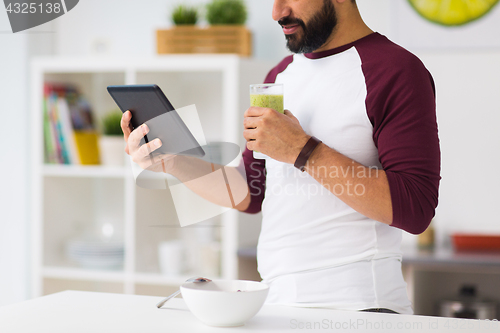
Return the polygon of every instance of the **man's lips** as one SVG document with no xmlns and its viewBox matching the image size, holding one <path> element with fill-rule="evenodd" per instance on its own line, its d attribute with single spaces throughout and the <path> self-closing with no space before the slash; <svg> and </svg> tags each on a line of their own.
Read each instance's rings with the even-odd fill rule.
<svg viewBox="0 0 500 333">
<path fill-rule="evenodd" d="M 286 25 L 282 26 L 283 30 L 283 31 L 286 35 L 295 33 L 300 27 L 300 25 L 298 24 L 289 24 L 291 25 Z"/>
</svg>

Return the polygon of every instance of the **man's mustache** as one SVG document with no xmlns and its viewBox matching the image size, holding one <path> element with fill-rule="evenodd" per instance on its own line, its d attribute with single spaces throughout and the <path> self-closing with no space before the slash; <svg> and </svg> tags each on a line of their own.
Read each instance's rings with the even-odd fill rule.
<svg viewBox="0 0 500 333">
<path fill-rule="evenodd" d="M 287 17 L 283 17 L 285 18 L 281 18 L 278 22 L 278 24 L 282 26 L 293 25 L 299 25 L 303 28 L 305 29 L 305 24 L 303 20 L 295 18 Z"/>
</svg>

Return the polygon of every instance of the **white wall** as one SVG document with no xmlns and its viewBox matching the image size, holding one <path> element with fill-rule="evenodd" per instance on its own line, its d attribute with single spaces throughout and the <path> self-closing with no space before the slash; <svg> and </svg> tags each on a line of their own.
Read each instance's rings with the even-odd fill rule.
<svg viewBox="0 0 500 333">
<path fill-rule="evenodd" d="M 169 0 L 149 0 L 133 1 L 111 0 L 88 0 L 80 2 L 71 12 L 55 21 L 58 26 L 57 41 L 57 53 L 68 55 L 84 55 L 96 53 L 96 45 L 104 45 L 102 53 L 117 55 L 152 55 L 156 53 L 155 29 L 171 27 L 170 15 L 174 6 L 180 3 L 195 4 L 201 8 L 208 1 L 192 0 L 183 0 L 179 1 Z M 287 54 L 282 33 L 278 24 L 271 19 L 272 0 L 253 0 L 247 2 L 249 15 L 247 25 L 254 33 L 255 57 L 277 61 Z"/>
<path fill-rule="evenodd" d="M 28 171 L 27 161 L 28 157 L 29 127 L 27 112 L 28 105 L 26 96 L 28 96 L 27 75 L 28 35 L 24 34 L 16 35 L 9 33 L 10 27 L 6 12 L 0 9 L 0 43 L 2 52 L 0 52 L 0 112 L 2 119 L 2 135 L 5 139 L 1 154 L 0 171 L 2 181 L 0 189 L 0 306 L 22 300 L 26 297 L 27 273 L 28 230 L 27 226 Z"/>
<path fill-rule="evenodd" d="M 496 212 L 500 174 L 494 169 L 499 163 L 499 135 L 495 125 L 500 122 L 500 102 L 498 96 L 500 85 L 500 40 L 497 35 L 500 30 L 500 5 L 483 20 L 462 28 L 443 28 L 424 21 L 413 12 L 405 0 L 358 0 L 358 5 L 368 25 L 419 55 L 431 71 L 436 81 L 438 97 L 438 114 L 443 157 L 441 196 L 436 218 L 437 228 L 441 233 L 457 230 L 476 230 L 500 232 Z M 82 56 L 95 53 L 99 47 L 102 53 L 118 56 L 125 55 L 147 56 L 155 53 L 155 29 L 170 26 L 168 16 L 172 7 L 183 0 L 145 0 L 140 1 L 98 0 L 85 0 L 64 16 L 37 29 L 43 31 L 56 30 L 55 34 L 0 34 L 0 90 L 4 137 L 10 140 L 5 146 L 0 170 L 4 181 L 0 189 L 0 209 L 2 213 L 0 220 L 0 305 L 23 299 L 27 294 L 27 274 L 29 170 L 28 61 L 33 54 L 50 54 L 54 48 L 57 54 Z M 249 14 L 248 26 L 254 33 L 256 57 L 277 62 L 287 54 L 282 33 L 279 27 L 271 18 L 272 0 L 248 0 Z M 0 10 L 0 31 L 10 31 L 5 11 Z M 184 0 L 187 3 L 205 4 L 206 0 Z"/>
<path fill-rule="evenodd" d="M 2 120 L 2 135 L 6 140 L 3 147 L 0 162 L 0 173 L 2 177 L 2 183 L 0 189 L 0 306 L 24 300 L 29 297 L 29 269 L 30 231 L 29 227 L 30 209 L 30 144 L 31 140 L 29 111 L 30 103 L 29 61 L 32 56 L 41 55 L 48 55 L 53 53 L 55 31 L 53 21 L 25 32 L 12 34 L 6 11 L 0 10 L 0 113 Z"/>
<path fill-rule="evenodd" d="M 498 38 L 500 13 L 500 4 L 492 9 L 490 13 L 478 20 L 466 25 L 452 28 L 430 23 L 420 17 L 411 7 L 407 1 L 392 0 L 393 21 L 392 25 L 394 32 L 394 40 L 412 50 L 440 51 L 451 51 L 449 50 L 464 52 L 481 49 L 496 50 L 500 49 L 500 39 Z"/>
<path fill-rule="evenodd" d="M 494 172 L 494 167 L 499 161 L 494 152 L 499 151 L 499 137 L 495 133 L 495 124 L 500 122 L 498 90 L 499 83 L 500 45 L 500 5 L 482 19 L 464 27 L 448 28 L 427 22 L 412 10 L 407 1 L 399 0 L 358 0 L 358 6 L 364 19 L 371 28 L 381 33 L 420 56 L 434 75 L 437 87 L 438 113 L 442 151 L 442 177 L 440 201 L 435 221 L 439 234 L 457 231 L 467 231 L 500 232 L 500 224 L 496 220 L 495 201 L 500 198 L 495 189 L 500 182 L 500 175 Z M 80 55 L 93 53 L 95 43 L 101 40 L 107 43 L 107 53 L 117 55 L 127 54 L 140 55 L 151 55 L 155 53 L 155 28 L 171 26 L 168 18 L 174 5 L 183 1 L 146 0 L 138 2 L 86 0 L 69 14 L 58 20 L 57 49 L 60 54 Z M 284 38 L 279 26 L 271 18 L 272 0 L 253 0 L 247 2 L 249 10 L 249 20 L 247 24 L 254 33 L 256 57 L 277 62 L 288 53 L 285 47 Z M 205 4 L 207 0 L 184 0 L 189 4 Z M 404 242 L 415 242 L 415 237 L 407 235 Z"/>
<path fill-rule="evenodd" d="M 393 0 L 392 9 L 392 38 L 419 56 L 432 74 L 435 80 L 437 96 L 437 113 L 442 155 L 442 179 L 440 189 L 440 202 L 436 212 L 435 225 L 440 241 L 447 241 L 446 235 L 456 232 L 500 233 L 496 207 L 500 196 L 497 190 L 500 184 L 500 174 L 496 169 L 500 162 L 500 132 L 496 129 L 500 120 L 500 40 L 497 36 L 500 31 L 500 5 L 496 6 L 491 12 L 482 19 L 462 27 L 448 28 L 427 22 L 411 9 L 406 1 Z"/>
<path fill-rule="evenodd" d="M 56 53 L 63 55 L 86 55 L 99 53 L 115 55 L 133 55 L 144 56 L 156 54 L 155 30 L 172 26 L 170 19 L 172 9 L 179 3 L 198 6 L 202 11 L 208 0 L 150 0 L 132 1 L 110 0 L 103 1 L 97 0 L 82 1 L 69 13 L 54 22 L 57 26 L 56 43 Z M 281 28 L 271 17 L 273 0 L 247 0 L 248 14 L 248 20 L 246 24 L 253 33 L 254 41 L 254 57 L 278 62 L 289 53 L 285 46 L 285 40 Z M 376 30 L 391 37 L 391 26 L 393 25 L 391 15 L 394 2 L 399 0 L 358 0 L 358 4 L 367 23 Z M 202 16 L 200 24 L 207 24 Z"/>
<path fill-rule="evenodd" d="M 497 209 L 500 198 L 498 191 L 500 187 L 500 174 L 497 169 L 500 164 L 500 132 L 498 128 L 500 121 L 500 50 L 465 53 L 438 53 L 420 52 L 421 57 L 433 75 L 436 83 L 438 119 L 442 154 L 442 177 L 440 193 L 440 202 L 437 213 L 436 220 L 439 229 L 444 232 L 465 231 L 495 232 L 500 235 L 500 223 L 498 223 Z"/>
</svg>

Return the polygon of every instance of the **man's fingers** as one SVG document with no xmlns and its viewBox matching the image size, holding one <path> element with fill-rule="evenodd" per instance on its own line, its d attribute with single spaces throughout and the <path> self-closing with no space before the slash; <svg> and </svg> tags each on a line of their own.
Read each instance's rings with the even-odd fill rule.
<svg viewBox="0 0 500 333">
<path fill-rule="evenodd" d="M 271 109 L 260 107 L 251 107 L 247 109 L 244 114 L 244 117 L 258 117 L 263 115 L 270 110 L 273 110 Z"/>
<path fill-rule="evenodd" d="M 243 131 L 243 135 L 246 140 L 248 141 L 255 140 L 257 135 L 257 130 L 255 129 L 247 129 Z"/>
<path fill-rule="evenodd" d="M 154 155 L 146 156 L 140 159 L 136 162 L 142 169 L 157 172 L 169 173 L 171 171 L 174 164 L 174 160 L 180 157 L 175 155 L 169 154 L 160 154 Z"/>
<path fill-rule="evenodd" d="M 145 124 L 143 124 L 131 132 L 127 142 L 131 148 L 135 147 L 140 146 L 141 142 L 141 141 L 145 135 L 149 132 L 149 127 Z"/>
<path fill-rule="evenodd" d="M 284 114 L 298 124 L 300 124 L 299 120 L 293 115 L 291 111 L 285 109 L 284 112 Z"/>
<path fill-rule="evenodd" d="M 292 112 L 286 109 L 284 110 L 284 114 L 292 118 L 296 118 L 292 113 Z"/>
<path fill-rule="evenodd" d="M 143 156 L 146 156 L 150 154 L 156 150 L 160 147 L 161 147 L 162 143 L 160 139 L 156 139 L 152 141 L 142 145 L 139 149 L 139 153 L 141 154 L 141 158 Z"/>
<path fill-rule="evenodd" d="M 158 138 L 152 141 L 144 144 L 134 151 L 132 155 L 132 160 L 136 163 L 142 166 L 146 165 L 147 168 L 151 162 L 155 162 L 159 159 L 163 159 L 168 158 L 169 160 L 171 155 L 163 154 L 151 154 L 156 150 L 162 145 L 161 141 Z"/>
<path fill-rule="evenodd" d="M 247 117 L 245 118 L 244 119 L 244 128 L 247 129 L 251 129 L 256 128 L 262 125 L 264 121 L 262 117 Z"/>
<path fill-rule="evenodd" d="M 258 150 L 257 146 L 257 142 L 255 141 L 247 141 L 247 144 L 246 145 L 248 149 L 252 151 L 254 150 Z"/>
<path fill-rule="evenodd" d="M 122 132 L 123 130 L 125 140 L 128 141 L 128 138 L 131 132 L 130 127 L 131 112 L 129 111 L 127 111 L 122 115 L 120 124 L 121 126 Z"/>
</svg>

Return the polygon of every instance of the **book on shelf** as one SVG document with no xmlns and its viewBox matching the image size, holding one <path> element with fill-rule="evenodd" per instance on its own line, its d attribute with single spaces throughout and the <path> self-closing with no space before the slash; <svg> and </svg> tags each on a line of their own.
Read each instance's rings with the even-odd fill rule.
<svg viewBox="0 0 500 333">
<path fill-rule="evenodd" d="M 54 84 L 46 83 L 44 87 L 43 112 L 44 150 L 44 155 L 45 163 L 52 164 L 99 164 L 98 132 L 96 131 L 90 106 L 84 97 L 72 85 Z"/>
</svg>

